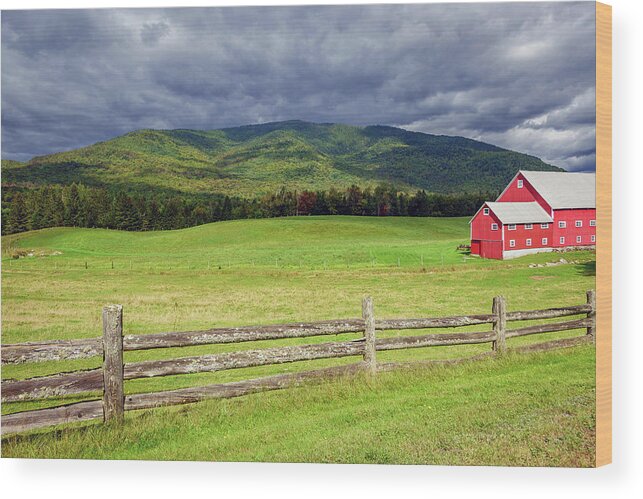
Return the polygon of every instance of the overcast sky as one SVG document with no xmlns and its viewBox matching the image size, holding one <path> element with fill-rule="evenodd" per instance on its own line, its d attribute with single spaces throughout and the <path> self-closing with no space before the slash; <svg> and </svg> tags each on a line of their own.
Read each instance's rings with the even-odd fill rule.
<svg viewBox="0 0 643 499">
<path fill-rule="evenodd" d="M 209 129 L 289 119 L 362 125 L 385 124 L 428 133 L 461 135 L 538 156 L 547 162 L 572 170 L 595 170 L 595 7 L 593 2 L 574 3 L 454 4 L 216 8 L 2 11 L 2 158 L 25 160 L 37 155 L 80 147 L 140 128 L 186 128 Z"/>
</svg>

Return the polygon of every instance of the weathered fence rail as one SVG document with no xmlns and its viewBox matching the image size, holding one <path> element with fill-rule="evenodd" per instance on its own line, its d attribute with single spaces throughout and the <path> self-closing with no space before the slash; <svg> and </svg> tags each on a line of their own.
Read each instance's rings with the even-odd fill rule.
<svg viewBox="0 0 643 499">
<path fill-rule="evenodd" d="M 519 347 L 514 350 L 525 351 L 566 347 L 593 340 L 595 332 L 595 291 L 587 291 L 587 304 L 540 310 L 507 312 L 504 297 L 494 297 L 491 314 L 430 318 L 376 320 L 371 297 L 363 298 L 362 318 L 279 325 L 211 329 L 202 331 L 172 332 L 143 335 L 123 335 L 123 310 L 119 304 L 103 308 L 103 338 L 2 345 L 2 364 L 9 364 L 85 358 L 103 355 L 103 367 L 94 369 L 67 372 L 21 380 L 6 380 L 2 382 L 1 402 L 36 400 L 103 390 L 103 399 L 75 403 L 52 408 L 20 412 L 2 416 L 2 434 L 10 433 L 77 421 L 96 419 L 121 421 L 125 411 L 194 402 L 209 398 L 227 398 L 265 390 L 279 389 L 309 381 L 366 370 L 371 373 L 402 366 L 409 363 L 376 363 L 376 351 L 442 346 L 491 343 L 493 349 L 488 353 L 468 358 L 443 361 L 423 361 L 431 363 L 457 362 L 505 352 L 507 339 L 536 334 L 582 329 L 587 332 L 583 336 Z M 216 371 L 304 361 L 355 356 L 363 356 L 363 361 L 343 366 L 270 376 L 250 380 L 151 393 L 125 395 L 125 380 Z M 161 360 L 124 363 L 123 352 L 152 349 L 330 335 L 363 332 L 362 339 L 238 351 Z M 376 330 L 391 330 L 453 328 L 490 323 L 491 329 L 486 331 L 433 334 L 376 338 Z M 540 320 L 579 315 L 586 317 L 562 322 L 551 322 L 507 330 L 507 322 Z"/>
</svg>

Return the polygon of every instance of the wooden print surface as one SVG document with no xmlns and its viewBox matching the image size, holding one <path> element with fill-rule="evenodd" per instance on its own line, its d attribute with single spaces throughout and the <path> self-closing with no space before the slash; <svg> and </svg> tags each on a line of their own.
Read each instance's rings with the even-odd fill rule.
<svg viewBox="0 0 643 499">
<path fill-rule="evenodd" d="M 596 467 L 610 463 L 612 459 L 612 341 L 612 291 L 611 287 L 612 241 L 611 219 L 612 209 L 611 189 L 612 161 L 611 131 L 612 119 L 611 95 L 612 91 L 611 59 L 612 38 L 611 6 L 597 3 L 596 8 L 596 153 L 597 192 L 597 274 L 596 278 L 597 298 L 596 383 Z"/>
</svg>

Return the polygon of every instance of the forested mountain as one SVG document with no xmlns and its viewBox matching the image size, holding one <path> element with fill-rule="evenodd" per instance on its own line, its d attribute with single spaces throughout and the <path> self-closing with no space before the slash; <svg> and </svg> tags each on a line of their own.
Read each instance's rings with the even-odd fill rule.
<svg viewBox="0 0 643 499">
<path fill-rule="evenodd" d="M 318 124 L 299 121 L 287 121 L 207 131 L 191 130 L 140 130 L 79 149 L 37 157 L 25 163 L 2 160 L 2 178 L 4 186 L 69 185 L 73 183 L 133 193 L 175 195 L 203 198 L 215 193 L 230 196 L 253 197 L 276 192 L 281 186 L 294 191 L 309 190 L 345 189 L 353 185 L 373 187 L 382 183 L 393 184 L 399 191 L 414 192 L 420 189 L 436 193 L 500 191 L 517 170 L 559 170 L 537 158 L 466 138 L 425 134 L 387 126 L 360 127 L 336 124 Z"/>
</svg>

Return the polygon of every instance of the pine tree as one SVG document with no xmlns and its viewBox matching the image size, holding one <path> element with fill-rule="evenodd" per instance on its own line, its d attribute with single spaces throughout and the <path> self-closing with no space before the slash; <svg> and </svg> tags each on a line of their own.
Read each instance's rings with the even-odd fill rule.
<svg viewBox="0 0 643 499">
<path fill-rule="evenodd" d="M 29 196 L 28 209 L 29 215 L 28 226 L 29 230 L 35 230 L 43 228 L 48 226 L 44 222 L 45 217 L 44 213 L 45 207 L 45 192 L 43 189 L 39 189 L 31 192 Z"/>
<path fill-rule="evenodd" d="M 64 222 L 64 204 L 62 198 L 62 189 L 59 187 L 52 187 L 47 204 L 47 208 L 48 216 L 51 220 L 51 226 L 54 227 L 63 226 Z"/>
<path fill-rule="evenodd" d="M 80 226 L 80 198 L 77 185 L 74 182 L 72 185 L 65 189 L 64 208 L 64 226 L 71 226 L 75 227 Z"/>
<path fill-rule="evenodd" d="M 11 203 L 7 218 L 7 233 L 13 233 L 22 232 L 27 230 L 28 216 L 23 196 L 21 192 L 17 192 L 14 197 Z"/>
<path fill-rule="evenodd" d="M 113 200 L 113 219 L 115 228 L 121 230 L 137 230 L 137 218 L 132 199 L 127 195 L 121 192 L 119 192 Z"/>
</svg>

